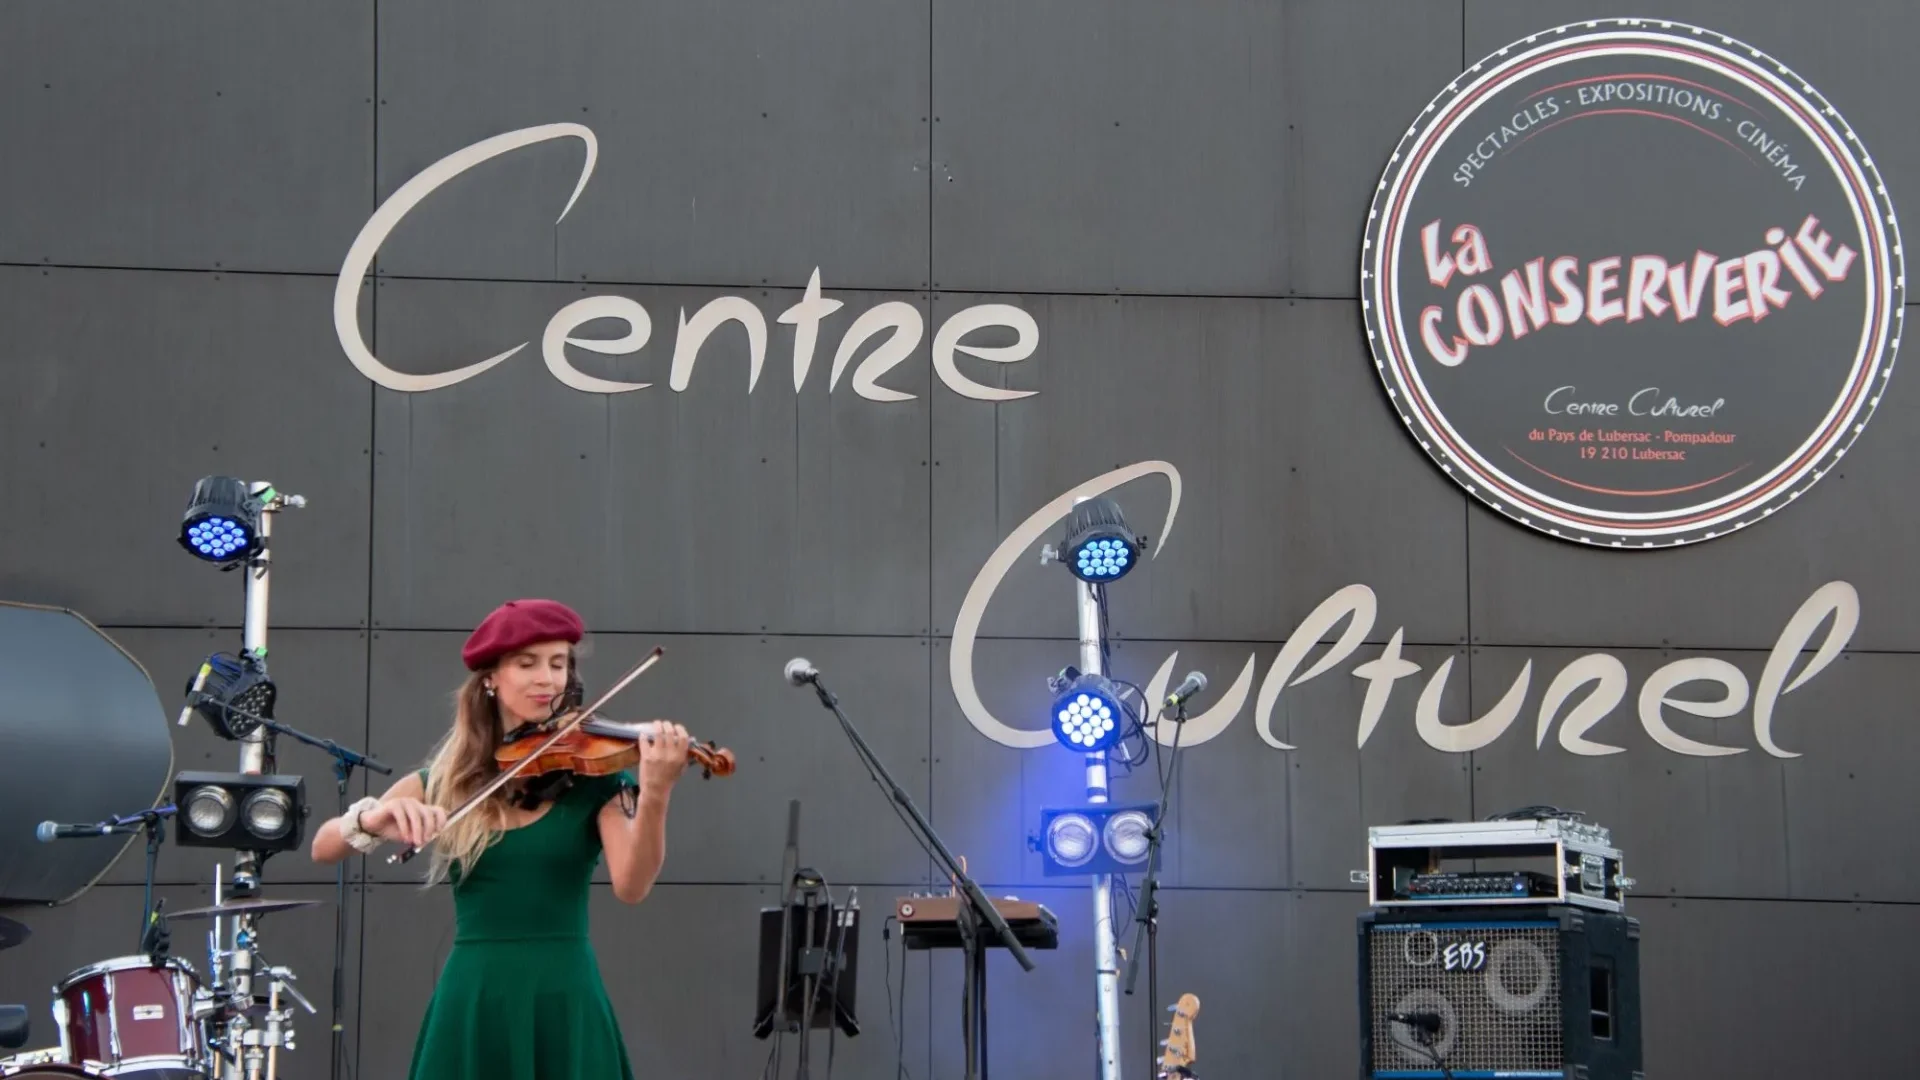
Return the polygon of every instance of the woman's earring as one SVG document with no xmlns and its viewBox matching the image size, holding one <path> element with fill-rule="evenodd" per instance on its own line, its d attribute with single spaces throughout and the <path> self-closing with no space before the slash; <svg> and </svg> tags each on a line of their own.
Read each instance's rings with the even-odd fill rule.
<svg viewBox="0 0 1920 1080">
<path fill-rule="evenodd" d="M 485 688 L 486 697 L 493 698 L 496 696 L 494 687 L 488 684 Z"/>
</svg>

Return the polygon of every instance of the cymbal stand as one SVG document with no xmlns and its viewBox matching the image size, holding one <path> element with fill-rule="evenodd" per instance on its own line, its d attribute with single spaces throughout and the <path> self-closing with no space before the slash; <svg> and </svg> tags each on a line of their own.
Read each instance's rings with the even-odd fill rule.
<svg viewBox="0 0 1920 1080">
<path fill-rule="evenodd" d="M 251 1080 L 276 1080 L 279 1051 L 296 1049 L 291 1010 L 282 1000 L 283 992 L 313 1015 L 317 1010 L 292 984 L 297 977 L 288 967 L 269 964 L 257 946 L 256 932 L 249 928 L 235 930 L 236 949 L 219 949 L 220 931 L 217 927 L 209 935 L 211 987 L 196 994 L 193 1018 L 210 1027 L 208 1042 L 213 1054 L 211 1077 L 218 1078 L 229 1076 Z M 225 981 L 223 967 L 243 948 L 252 962 L 252 977 L 264 979 L 269 994 L 266 1009 L 257 1019 L 251 1015 L 254 1003 L 251 985 L 244 995 Z M 221 903 L 220 884 L 216 878 L 215 903 Z M 216 915 L 216 925 L 224 918 Z"/>
<path fill-rule="evenodd" d="M 268 978 L 269 997 L 263 1025 L 243 1033 L 246 1066 L 244 1075 L 250 1080 L 275 1080 L 277 1073 L 278 1053 L 280 1049 L 295 1050 L 294 1031 L 291 1025 L 292 1009 L 283 1005 L 281 993 L 290 996 L 311 1014 L 317 1013 L 314 1006 L 293 987 L 294 975 L 288 967 L 268 965 L 261 968 L 260 973 Z M 261 1072 L 261 1060 L 264 1056 L 265 1072 Z"/>
</svg>

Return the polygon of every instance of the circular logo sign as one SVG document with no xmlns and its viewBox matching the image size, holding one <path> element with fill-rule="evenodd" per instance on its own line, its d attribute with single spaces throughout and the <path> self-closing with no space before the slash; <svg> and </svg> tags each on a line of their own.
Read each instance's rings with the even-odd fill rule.
<svg viewBox="0 0 1920 1080">
<path fill-rule="evenodd" d="M 1668 21 L 1631 19 L 1578 23 L 1525 38 L 1476 64 L 1430 103 L 1397 148 L 1375 194 L 1363 247 L 1361 292 L 1370 347 L 1390 399 L 1423 449 L 1475 497 L 1522 524 L 1568 540 L 1620 548 L 1657 548 L 1715 538 L 1751 524 L 1799 497 L 1844 455 L 1884 393 L 1902 329 L 1904 281 L 1897 226 L 1884 184 L 1856 134 L 1818 92 L 1781 63 L 1725 35 Z"/>
</svg>

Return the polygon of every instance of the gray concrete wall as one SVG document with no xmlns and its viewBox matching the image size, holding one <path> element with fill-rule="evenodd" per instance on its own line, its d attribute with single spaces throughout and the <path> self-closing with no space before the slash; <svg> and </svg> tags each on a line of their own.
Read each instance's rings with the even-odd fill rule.
<svg viewBox="0 0 1920 1080">
<path fill-rule="evenodd" d="M 1024 847 L 1041 807 L 1078 798 L 1078 763 L 1057 748 L 1009 749 L 964 716 L 949 665 L 961 603 L 995 547 L 1034 511 L 1081 482 L 1136 462 L 1168 461 L 1182 480 L 1178 519 L 1157 559 L 1112 589 L 1118 670 L 1143 686 L 1170 653 L 1211 675 L 1215 705 L 1249 672 L 1243 705 L 1184 757 L 1169 851 L 1159 974 L 1161 1000 L 1198 993 L 1202 1075 L 1325 1077 L 1357 1072 L 1354 926 L 1368 825 L 1557 803 L 1611 825 L 1640 884 L 1648 1071 L 1711 1077 L 1895 1070 L 1920 924 L 1920 871 L 1905 857 L 1920 631 L 1910 551 L 1920 531 L 1909 481 L 1920 419 L 1900 377 L 1841 471 L 1765 525 L 1693 548 L 1620 557 L 1522 530 L 1471 499 L 1418 452 L 1385 399 L 1361 330 L 1357 267 L 1366 206 L 1395 143 L 1429 99 L 1469 63 L 1524 34 L 1588 15 L 1667 15 L 1732 33 L 1791 63 L 1846 112 L 1903 207 L 1920 206 L 1910 55 L 1920 8 L 1890 1 L 1670 0 L 1655 11 L 1566 2 L 1277 0 L 1175 6 L 1143 0 L 641 4 L 358 3 L 13 3 L 0 10 L 0 316 L 8 393 L 0 398 L 9 516 L 0 526 L 0 597 L 78 609 L 147 665 L 168 707 L 205 653 L 238 647 L 239 581 L 192 564 L 171 538 L 193 480 L 217 472 L 271 480 L 311 502 L 278 522 L 271 638 L 283 720 L 411 767 L 445 727 L 463 632 L 503 598 L 548 594 L 576 605 L 599 634 L 588 677 L 604 682 L 657 643 L 668 657 L 614 712 L 675 717 L 741 755 L 737 777 L 688 787 L 675 802 L 663 885 L 638 909 L 597 891 L 593 918 L 609 986 L 642 1073 L 751 1076 L 755 910 L 773 899 L 789 798 L 803 800 L 802 854 L 865 907 L 859 1038 L 836 1046 L 840 1075 L 893 1076 L 896 1036 L 914 1077 L 959 1076 L 958 960 L 902 952 L 878 932 L 889 903 L 934 875 L 825 712 L 778 677 L 789 656 L 813 658 L 890 765 L 991 890 L 1048 903 L 1064 938 L 1031 975 L 996 956 L 989 995 L 996 1076 L 1067 1076 L 1092 1064 L 1090 903 Z M 401 1076 L 452 925 L 449 899 L 379 861 L 352 866 L 346 1024 L 355 1077 Z M 1782 759 L 1755 748 L 1751 712 L 1685 723 L 1690 737 L 1744 749 L 1724 758 L 1673 754 L 1642 731 L 1634 702 L 1652 670 L 1681 657 L 1725 658 L 1755 683 L 1793 612 L 1831 580 L 1858 591 L 1861 620 L 1842 657 L 1775 709 Z M 985 707 L 1014 726 L 1039 727 L 1047 675 L 1075 660 L 1069 581 L 1023 552 L 986 611 L 971 670 Z M 597 156 L 575 201 L 587 144 L 571 135 L 522 146 L 449 179 L 396 225 L 349 306 L 368 348 L 391 373 L 427 376 L 525 346 L 482 375 L 426 393 L 386 389 L 351 364 L 334 325 L 335 286 L 361 227 L 405 182 L 463 146 L 547 123 L 584 125 Z M 36 1007 L 37 1047 L 53 1040 L 46 988 L 71 969 L 132 950 L 142 871 L 136 849 L 77 903 L 20 916 L 36 936 L 0 957 L 0 998 Z M 599 295 L 642 304 L 652 337 L 637 354 L 564 353 L 585 376 L 653 384 L 613 395 L 564 386 L 543 360 L 542 334 L 563 306 Z M 1598 650 L 1625 664 L 1628 696 L 1587 735 L 1626 751 L 1585 757 L 1531 737 L 1546 686 L 1566 663 Z M 1378 610 L 1354 653 L 1278 696 L 1262 738 L 1258 698 L 1280 647 L 1323 600 L 1358 583 Z M 283 1076 L 327 1076 L 332 908 L 273 917 L 269 940 L 317 1005 Z M 937 329 L 973 305 L 1010 305 L 1033 320 L 1031 356 L 935 371 Z M 1529 663 L 1531 684 L 1513 730 L 1474 753 L 1442 753 L 1415 730 L 1418 694 L 1452 660 L 1438 707 L 1448 724 L 1484 715 Z M 679 389 L 672 361 L 680 323 L 717 297 L 741 297 L 767 327 L 758 379 L 742 322 L 720 324 Z M 1420 673 L 1399 683 L 1364 746 L 1356 736 L 1367 684 L 1353 674 L 1395 638 Z M 843 335 L 870 310 L 923 331 L 887 371 L 882 324 L 828 389 Z M 833 301 L 797 390 L 790 309 L 815 273 Z M 213 857 L 169 847 L 159 889 L 177 908 L 207 894 Z M 295 852 L 269 864 L 273 892 L 331 899 L 332 874 Z M 1115 490 L 1138 528 L 1163 533 L 1170 485 L 1152 475 Z M 198 723 L 175 732 L 179 767 L 231 768 L 236 754 Z M 1165 1029 L 1145 1001 L 1125 1005 L 1129 1077 Z M 327 758 L 283 744 L 323 818 L 335 808 Z M 957 391 L 974 383 L 1033 395 L 997 402 Z M 1154 794 L 1146 768 L 1119 780 L 1128 798 Z M 1014 345 L 1006 329 L 976 331 L 967 345 Z M 194 928 L 174 940 L 204 970 Z"/>
</svg>

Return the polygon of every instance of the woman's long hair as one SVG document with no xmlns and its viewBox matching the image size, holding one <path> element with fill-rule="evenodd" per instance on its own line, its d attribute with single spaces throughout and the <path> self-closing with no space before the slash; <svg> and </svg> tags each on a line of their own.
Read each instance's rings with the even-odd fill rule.
<svg viewBox="0 0 1920 1080">
<path fill-rule="evenodd" d="M 499 773 L 494 756 L 502 742 L 502 721 L 496 702 L 485 692 L 486 671 L 471 672 L 455 694 L 455 716 L 453 726 L 429 757 L 425 801 L 451 813 Z M 440 833 L 431 844 L 428 886 L 445 879 L 456 864 L 464 876 L 484 851 L 507 827 L 508 793 L 505 787 Z M 576 670 L 576 658 L 570 650 L 568 662 L 570 677 Z"/>
<path fill-rule="evenodd" d="M 455 694 L 455 719 L 451 728 L 429 757 L 425 801 L 451 813 L 498 773 L 493 757 L 501 742 L 501 721 L 495 702 L 484 692 L 485 671 L 471 672 Z M 506 802 L 498 793 L 457 821 L 452 823 L 432 841 L 427 885 L 446 879 L 456 863 L 464 874 L 506 826 Z"/>
</svg>

